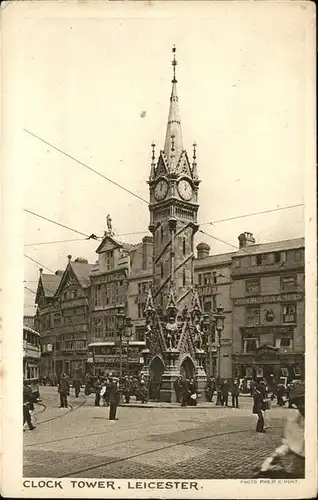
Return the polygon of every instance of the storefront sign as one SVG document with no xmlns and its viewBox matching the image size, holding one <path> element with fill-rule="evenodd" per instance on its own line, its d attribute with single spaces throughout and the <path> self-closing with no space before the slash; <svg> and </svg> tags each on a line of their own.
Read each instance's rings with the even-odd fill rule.
<svg viewBox="0 0 318 500">
<path fill-rule="evenodd" d="M 264 296 L 244 297 L 239 297 L 233 299 L 235 306 L 246 305 L 260 304 L 269 303 L 290 302 L 303 300 L 304 296 L 303 293 L 287 293 L 289 294 L 269 295 Z"/>
<path fill-rule="evenodd" d="M 118 356 L 105 356 L 95 355 L 94 358 L 95 363 L 104 363 L 108 364 L 113 363 L 120 363 L 120 357 Z M 129 361 L 131 363 L 139 363 L 139 357 L 135 357 L 129 356 L 129 358 L 127 361 L 127 357 L 128 356 L 124 355 L 122 356 L 122 360 L 125 364 Z"/>
<path fill-rule="evenodd" d="M 294 331 L 294 327 L 288 326 L 261 326 L 259 327 L 243 327 L 241 328 L 241 332 L 242 336 L 250 337 L 254 336 L 258 336 L 262 334 L 266 334 L 267 335 L 271 334 L 280 335 L 293 335 Z"/>
</svg>

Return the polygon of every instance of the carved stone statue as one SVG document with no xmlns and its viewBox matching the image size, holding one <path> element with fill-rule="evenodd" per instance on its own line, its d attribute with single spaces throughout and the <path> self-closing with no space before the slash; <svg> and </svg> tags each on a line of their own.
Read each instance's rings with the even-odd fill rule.
<svg viewBox="0 0 318 500">
<path fill-rule="evenodd" d="M 166 333 L 166 337 L 168 342 L 168 347 L 173 348 L 175 347 L 176 333 L 177 335 L 178 326 L 176 320 L 173 316 L 170 316 L 168 322 L 165 326 Z"/>
<path fill-rule="evenodd" d="M 146 349 L 150 349 L 151 344 L 152 330 L 152 324 L 151 320 L 148 320 L 146 326 L 146 330 L 144 335 L 145 337 L 145 345 Z"/>
<path fill-rule="evenodd" d="M 199 318 L 196 317 L 194 320 L 194 341 L 196 348 L 196 349 L 201 350 L 202 348 L 203 338 L 202 340 L 202 335 Z"/>
<path fill-rule="evenodd" d="M 110 236 L 113 236 L 114 235 L 112 225 L 112 220 L 109 214 L 106 216 L 107 232 L 108 232 Z"/>
</svg>

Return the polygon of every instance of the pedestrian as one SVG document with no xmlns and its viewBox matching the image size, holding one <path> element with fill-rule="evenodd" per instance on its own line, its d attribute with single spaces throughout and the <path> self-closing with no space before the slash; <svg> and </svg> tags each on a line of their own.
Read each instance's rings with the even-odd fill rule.
<svg viewBox="0 0 318 500">
<path fill-rule="evenodd" d="M 75 397 L 76 399 L 79 395 L 81 386 L 81 382 L 79 378 L 78 377 L 74 377 L 76 378 L 73 381 L 73 386 L 75 393 Z"/>
<path fill-rule="evenodd" d="M 256 432 L 265 433 L 264 427 L 263 406 L 263 397 L 259 385 L 255 387 L 253 395 L 253 408 L 252 410 L 253 414 L 257 414 L 258 418 L 256 428 Z"/>
<path fill-rule="evenodd" d="M 304 432 L 305 410 L 305 389 L 303 384 L 292 387 L 290 394 L 290 399 L 297 408 L 297 412 L 292 411 L 285 425 L 282 443 L 279 447 L 275 449 L 274 453 L 264 461 L 261 467 L 261 473 L 267 472 L 274 468 L 277 463 L 284 457 L 289 455 L 291 459 L 291 463 L 288 471 L 289 473 L 289 477 L 300 478 L 305 478 L 305 449 Z"/>
<path fill-rule="evenodd" d="M 147 403 L 148 396 L 147 393 L 147 387 L 146 382 L 144 378 L 142 378 L 140 379 L 139 390 L 139 394 L 140 400 L 142 404 Z"/>
<path fill-rule="evenodd" d="M 95 388 L 94 386 L 95 394 L 95 406 L 100 406 L 100 400 L 101 394 L 100 396 L 101 390 L 101 382 L 99 378 L 98 378 L 95 383 Z"/>
<path fill-rule="evenodd" d="M 212 390 L 212 384 L 211 377 L 207 377 L 207 381 L 205 387 L 205 397 L 207 402 L 212 402 L 213 393 Z"/>
<path fill-rule="evenodd" d="M 190 380 L 186 378 L 184 379 L 182 379 L 182 383 L 181 398 L 181 406 L 185 407 L 186 405 L 187 407 L 188 399 L 190 394 L 189 387 Z"/>
<path fill-rule="evenodd" d="M 182 383 L 182 377 L 178 377 L 174 382 L 174 387 L 176 399 L 176 402 L 179 403 L 181 402 Z"/>
<path fill-rule="evenodd" d="M 250 396 L 253 397 L 254 391 L 255 390 L 257 385 L 254 379 L 251 379 L 250 382 L 250 386 L 249 388 L 250 392 Z"/>
<path fill-rule="evenodd" d="M 224 380 L 222 388 L 223 398 L 223 402 L 222 407 L 223 405 L 223 404 L 227 407 L 228 407 L 228 403 L 229 387 L 228 380 Z"/>
<path fill-rule="evenodd" d="M 60 408 L 68 408 L 68 404 L 67 397 L 69 393 L 69 386 L 70 388 L 69 381 L 67 375 L 63 373 L 58 384 L 58 392 L 60 396 Z"/>
<path fill-rule="evenodd" d="M 270 400 L 268 397 L 268 388 L 267 383 L 265 379 L 261 379 L 259 385 L 259 390 L 261 393 L 263 398 L 263 402 L 262 406 L 264 422 L 264 429 L 268 429 L 269 427 L 269 420 L 268 413 L 271 405 Z"/>
<path fill-rule="evenodd" d="M 124 377 L 123 386 L 123 392 L 125 400 L 125 403 L 129 404 L 131 395 L 131 387 L 130 380 L 128 376 L 126 376 Z"/>
<path fill-rule="evenodd" d="M 239 383 L 237 379 L 236 378 L 233 382 L 231 394 L 232 396 L 232 407 L 239 408 L 239 394 L 240 390 L 239 387 Z"/>
<path fill-rule="evenodd" d="M 36 429 L 35 428 L 35 427 L 32 423 L 31 418 L 30 409 L 29 405 L 32 400 L 32 390 L 30 386 L 28 385 L 27 381 L 24 381 L 23 384 L 23 426 L 26 422 L 28 425 L 30 430 Z"/>
<path fill-rule="evenodd" d="M 109 399 L 110 405 L 109 416 L 109 420 L 116 420 L 116 412 L 120 397 L 119 392 L 119 388 L 118 379 L 115 377 L 113 377 L 109 385 Z"/>
<path fill-rule="evenodd" d="M 285 387 L 282 380 L 280 380 L 277 386 L 276 395 L 277 393 L 277 405 L 280 406 L 284 406 L 285 402 L 284 399 L 285 393 L 286 395 Z"/>
<path fill-rule="evenodd" d="M 222 384 L 221 380 L 218 379 L 216 386 L 217 399 L 216 400 L 216 406 L 223 406 L 224 403 L 223 396 Z"/>
<path fill-rule="evenodd" d="M 189 406 L 196 406 L 197 404 L 197 391 L 196 384 L 194 379 L 190 379 L 190 381 L 188 385 L 189 392 L 188 396 L 187 403 Z"/>
<path fill-rule="evenodd" d="M 102 398 L 103 406 L 108 406 L 109 404 L 109 383 L 107 379 L 103 379 L 101 385 L 100 397 Z"/>
</svg>

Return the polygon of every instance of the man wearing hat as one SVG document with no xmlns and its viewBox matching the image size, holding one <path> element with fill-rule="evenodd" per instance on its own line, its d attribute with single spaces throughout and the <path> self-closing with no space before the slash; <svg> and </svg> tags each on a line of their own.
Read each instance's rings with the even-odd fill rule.
<svg viewBox="0 0 318 500">
<path fill-rule="evenodd" d="M 290 397 L 291 402 L 296 406 L 298 411 L 292 411 L 290 417 L 286 423 L 282 443 L 279 447 L 275 449 L 274 453 L 264 461 L 261 467 L 261 473 L 267 472 L 275 468 L 275 466 L 280 459 L 286 455 L 290 455 L 292 459 L 291 467 L 288 471 L 290 476 L 299 478 L 303 478 L 305 474 L 305 447 L 304 434 L 305 412 L 305 394 L 304 385 L 297 385 L 291 390 Z"/>
<path fill-rule="evenodd" d="M 109 420 L 116 420 L 116 414 L 117 408 L 119 401 L 120 396 L 119 395 L 119 382 L 117 377 L 112 377 L 111 381 L 109 385 L 109 402 L 110 406 L 109 413 Z"/>
</svg>

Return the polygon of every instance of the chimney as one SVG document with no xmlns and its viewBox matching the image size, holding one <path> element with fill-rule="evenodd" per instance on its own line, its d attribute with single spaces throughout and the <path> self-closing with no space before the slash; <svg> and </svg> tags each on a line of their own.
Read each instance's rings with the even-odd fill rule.
<svg viewBox="0 0 318 500">
<path fill-rule="evenodd" d="M 196 248 L 197 250 L 197 258 L 200 259 L 204 258 L 209 256 L 210 250 L 210 246 L 206 243 L 202 242 L 198 244 Z"/>
<path fill-rule="evenodd" d="M 248 232 L 243 232 L 245 233 L 241 233 L 238 237 L 239 243 L 239 248 L 245 248 L 248 246 L 255 244 L 255 239 L 252 233 Z"/>
<path fill-rule="evenodd" d="M 88 260 L 84 258 L 80 257 L 77 257 L 74 262 L 81 263 L 83 263 L 88 264 Z"/>
<path fill-rule="evenodd" d="M 152 269 L 153 248 L 153 237 L 151 236 L 144 236 L 142 240 L 142 268 L 143 270 Z"/>
</svg>

